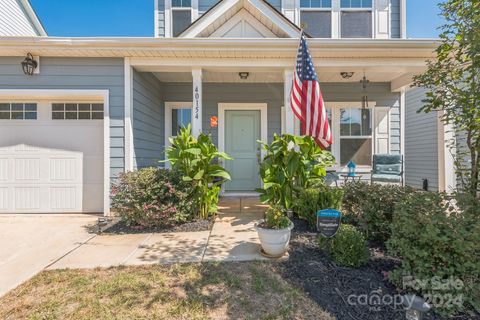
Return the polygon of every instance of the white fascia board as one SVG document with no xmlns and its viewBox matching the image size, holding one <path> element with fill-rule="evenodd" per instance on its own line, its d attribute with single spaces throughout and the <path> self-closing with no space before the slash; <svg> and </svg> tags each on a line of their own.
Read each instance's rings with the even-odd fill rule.
<svg viewBox="0 0 480 320">
<path fill-rule="evenodd" d="M 33 8 L 30 3 L 29 0 L 21 0 L 21 3 L 24 9 L 27 14 L 29 19 L 32 23 L 36 30 L 40 36 L 44 37 L 48 36 L 42 24 Z"/>
<path fill-rule="evenodd" d="M 199 35 L 203 31 L 211 24 L 218 19 L 230 9 L 237 4 L 240 0 L 225 0 L 218 4 L 217 3 L 217 7 L 203 15 L 199 20 L 184 31 L 177 37 L 181 38 L 193 38 Z"/>
<path fill-rule="evenodd" d="M 98 48 L 115 50 L 116 49 L 132 49 L 165 48 L 169 47 L 174 48 L 185 48 L 228 47 L 228 48 L 249 46 L 264 49 L 274 47 L 276 48 L 298 46 L 298 39 L 284 38 L 264 38 L 260 39 L 238 38 L 187 38 L 119 37 L 108 37 L 104 38 L 96 37 L 73 38 L 59 37 L 0 37 L 0 49 L 10 48 L 39 49 L 49 49 L 57 47 L 67 49 L 87 49 Z M 326 39 L 312 38 L 307 40 L 310 48 L 344 48 L 348 49 L 365 48 L 390 49 L 432 49 L 432 53 L 440 43 L 440 39 Z"/>
</svg>

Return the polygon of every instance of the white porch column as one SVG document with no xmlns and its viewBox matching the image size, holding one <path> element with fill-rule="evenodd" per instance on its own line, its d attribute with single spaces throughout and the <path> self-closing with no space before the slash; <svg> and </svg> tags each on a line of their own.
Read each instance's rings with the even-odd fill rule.
<svg viewBox="0 0 480 320">
<path fill-rule="evenodd" d="M 285 132 L 282 133 L 295 134 L 295 116 L 292 109 L 290 105 L 290 96 L 292 87 L 293 75 L 293 69 L 284 69 L 284 97 L 285 119 Z"/>
<path fill-rule="evenodd" d="M 203 69 L 199 68 L 192 69 L 193 87 L 193 97 L 192 120 L 192 134 L 197 137 L 202 131 L 202 74 L 202 70 Z"/>
</svg>

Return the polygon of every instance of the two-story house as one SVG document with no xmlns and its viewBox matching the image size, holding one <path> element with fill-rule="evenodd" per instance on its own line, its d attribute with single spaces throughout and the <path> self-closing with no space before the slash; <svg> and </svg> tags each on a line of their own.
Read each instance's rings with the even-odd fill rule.
<svg viewBox="0 0 480 320">
<path fill-rule="evenodd" d="M 257 140 L 270 141 L 275 133 L 298 133 L 300 128 L 288 103 L 300 32 L 302 28 L 311 36 L 309 43 L 333 130 L 334 142 L 331 149 L 337 160 L 336 170 L 343 171 L 351 159 L 368 180 L 373 153 L 405 154 L 406 91 L 414 74 L 425 70 L 425 60 L 434 57 L 435 40 L 406 40 L 405 0 L 155 0 L 155 38 L 54 38 L 30 34 L 26 37 L 9 36 L 0 23 L 0 110 L 0 212 L 109 212 L 110 180 L 121 172 L 147 166 L 159 166 L 170 137 L 176 135 L 179 127 L 191 123 L 194 133 L 209 132 L 220 149 L 236 158 L 226 163 L 233 179 L 223 187 L 226 194 L 248 193 L 260 186 L 258 163 L 262 156 Z M 0 11 L 7 9 L 2 1 Z"/>
</svg>

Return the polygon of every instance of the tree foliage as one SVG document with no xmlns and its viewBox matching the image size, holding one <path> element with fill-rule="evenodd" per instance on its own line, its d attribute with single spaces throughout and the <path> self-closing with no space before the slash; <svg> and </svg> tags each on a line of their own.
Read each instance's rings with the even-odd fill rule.
<svg viewBox="0 0 480 320">
<path fill-rule="evenodd" d="M 455 144 L 457 151 L 455 158 L 457 173 L 461 179 L 463 187 L 470 193 L 475 195 L 479 189 L 480 135 L 480 36 L 480 0 L 448 0 L 440 5 L 442 15 L 446 21 L 445 25 L 441 27 L 441 43 L 436 50 L 437 58 L 433 61 L 429 61 L 427 72 L 414 78 L 414 86 L 428 88 L 425 104 L 419 111 L 429 112 L 434 111 L 441 111 L 442 120 L 445 124 L 450 125 L 458 137 L 463 137 Z"/>
</svg>

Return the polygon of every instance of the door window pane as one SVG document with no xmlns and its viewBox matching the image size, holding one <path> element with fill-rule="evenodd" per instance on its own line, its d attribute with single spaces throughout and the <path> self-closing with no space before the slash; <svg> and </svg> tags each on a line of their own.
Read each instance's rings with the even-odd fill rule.
<svg viewBox="0 0 480 320">
<path fill-rule="evenodd" d="M 173 109 L 172 112 L 172 136 L 176 136 L 179 132 L 181 128 L 186 127 L 190 124 L 191 124 L 191 120 L 192 112 L 190 108 L 183 108 L 181 109 Z"/>
<path fill-rule="evenodd" d="M 174 37 L 178 36 L 178 35 L 186 29 L 191 23 L 191 11 L 189 10 L 173 10 L 172 13 L 172 32 Z"/>
<path fill-rule="evenodd" d="M 372 148 L 372 138 L 352 139 L 348 139 L 344 138 L 340 140 L 340 153 L 341 165 L 343 166 L 347 165 L 350 160 L 354 162 L 358 165 L 371 166 Z"/>
<path fill-rule="evenodd" d="M 301 11 L 301 26 L 307 33 L 313 37 L 318 38 L 331 38 L 332 31 L 331 24 L 331 11 Z"/>
<path fill-rule="evenodd" d="M 372 38 L 372 11 L 341 11 L 341 38 Z"/>
</svg>

